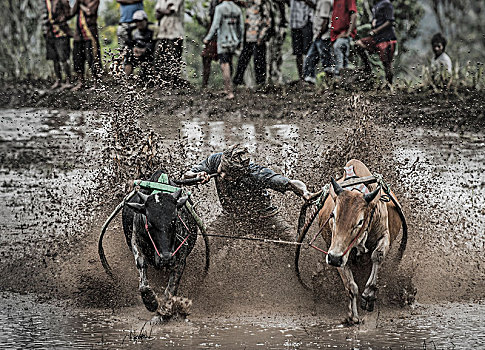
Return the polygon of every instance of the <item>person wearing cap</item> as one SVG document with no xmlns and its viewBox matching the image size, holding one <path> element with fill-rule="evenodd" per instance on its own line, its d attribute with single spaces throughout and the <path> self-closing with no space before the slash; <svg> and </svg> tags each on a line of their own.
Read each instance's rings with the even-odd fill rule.
<svg viewBox="0 0 485 350">
<path fill-rule="evenodd" d="M 130 44 L 130 33 L 135 27 L 133 17 L 134 13 L 140 10 L 144 10 L 143 0 L 115 0 L 120 6 L 120 18 L 117 30 L 118 45 L 120 52 L 127 50 Z"/>
<path fill-rule="evenodd" d="M 255 224 L 259 227 L 267 227 L 281 231 L 289 230 L 288 224 L 278 215 L 279 211 L 277 207 L 272 204 L 271 197 L 267 190 L 270 189 L 283 193 L 291 191 L 306 200 L 311 200 L 314 196 L 302 181 L 290 179 L 266 167 L 251 162 L 247 148 L 236 144 L 221 152 L 213 154 L 199 164 L 194 166 L 184 174 L 184 178 L 199 178 L 202 184 L 208 182 L 212 176 L 216 174 L 215 181 L 219 199 L 225 213 L 231 215 L 238 220 L 242 220 L 251 224 Z"/>
<path fill-rule="evenodd" d="M 129 32 L 128 54 L 125 57 L 125 73 L 128 77 L 131 75 L 135 66 L 141 63 L 143 68 L 145 68 L 144 66 L 150 65 L 153 60 L 154 43 L 153 42 L 153 31 L 148 28 L 148 18 L 146 12 L 143 10 L 138 10 L 133 15 L 133 22 L 135 23 L 136 27 Z"/>
</svg>

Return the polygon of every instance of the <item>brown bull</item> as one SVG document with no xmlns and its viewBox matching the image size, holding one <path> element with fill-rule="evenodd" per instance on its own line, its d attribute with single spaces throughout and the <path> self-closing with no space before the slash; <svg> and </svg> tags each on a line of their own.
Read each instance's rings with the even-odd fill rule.
<svg viewBox="0 0 485 350">
<path fill-rule="evenodd" d="M 393 200 L 389 201 L 380 187 L 375 184 L 368 185 L 368 190 L 363 187 L 364 193 L 355 189 L 350 190 L 342 188 L 339 184 L 350 177 L 345 175 L 336 182 L 332 177 L 332 188 L 328 197 L 319 213 L 319 220 L 320 232 L 329 247 L 326 262 L 331 265 L 336 267 L 349 294 L 349 315 L 345 322 L 351 324 L 360 323 L 357 307 L 357 299 L 359 291 L 348 262 L 350 252 L 355 248 L 357 255 L 371 253 L 372 269 L 361 298 L 361 306 L 363 310 L 373 311 L 376 298 L 378 270 L 390 248 L 391 243 L 395 240 L 399 233 L 401 228 L 400 208 L 395 207 L 399 204 L 392 191 Z M 353 176 L 364 177 L 372 175 L 366 166 L 360 161 L 353 159 L 346 164 L 346 169 L 353 169 Z M 399 249 L 402 255 L 406 244 L 406 230 L 403 230 L 403 238 Z"/>
</svg>

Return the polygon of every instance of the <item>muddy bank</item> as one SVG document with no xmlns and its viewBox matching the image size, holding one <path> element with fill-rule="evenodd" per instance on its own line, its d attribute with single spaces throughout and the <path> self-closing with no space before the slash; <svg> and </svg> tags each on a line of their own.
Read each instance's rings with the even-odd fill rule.
<svg viewBox="0 0 485 350">
<path fill-rule="evenodd" d="M 1 84 L 5 86 L 0 93 L 0 108 L 17 108 L 28 107 L 79 110 L 109 111 L 115 104 L 121 104 L 125 101 L 137 103 L 136 109 L 144 114 L 148 112 L 161 110 L 168 115 L 182 115 L 189 110 L 193 112 L 204 111 L 210 115 L 218 115 L 222 112 L 239 112 L 246 117 L 288 119 L 308 119 L 341 121 L 346 119 L 347 98 L 356 95 L 364 97 L 369 103 L 369 110 L 383 125 L 410 126 L 426 126 L 457 131 L 471 131 L 485 125 L 485 115 L 483 103 L 485 95 L 485 91 L 464 89 L 455 93 L 447 92 L 437 93 L 423 89 L 386 91 L 359 91 L 356 85 L 351 91 L 341 90 L 323 90 L 307 85 L 279 86 L 256 92 L 241 87 L 237 92 L 235 101 L 224 101 L 223 93 L 210 90 L 202 91 L 194 87 L 177 90 L 128 86 L 111 82 L 95 91 L 87 90 L 75 92 L 69 91 L 49 90 L 50 84 L 45 81 L 29 81 L 17 82 L 7 81 Z"/>
</svg>

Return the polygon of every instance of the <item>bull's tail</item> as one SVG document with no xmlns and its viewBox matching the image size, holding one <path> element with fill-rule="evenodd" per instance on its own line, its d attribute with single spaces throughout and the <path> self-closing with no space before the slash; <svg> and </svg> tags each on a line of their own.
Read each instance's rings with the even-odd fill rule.
<svg viewBox="0 0 485 350">
<path fill-rule="evenodd" d="M 136 190 L 133 190 L 126 196 L 122 202 L 118 204 L 118 205 L 105 222 L 101 230 L 98 243 L 98 253 L 103 267 L 106 273 L 114 280 L 114 276 L 112 270 L 105 256 L 103 247 L 102 242 L 108 226 L 115 216 L 120 212 L 124 205 L 126 201 L 130 200 L 136 193 Z"/>
</svg>

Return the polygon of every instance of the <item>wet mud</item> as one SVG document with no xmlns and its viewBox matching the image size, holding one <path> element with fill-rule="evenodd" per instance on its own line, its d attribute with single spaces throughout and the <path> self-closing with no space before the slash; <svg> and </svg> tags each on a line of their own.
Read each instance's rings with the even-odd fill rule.
<svg viewBox="0 0 485 350">
<path fill-rule="evenodd" d="M 252 95 L 243 91 L 233 103 L 209 93 L 152 91 L 131 93 L 123 100 L 111 90 L 55 96 L 37 87 L 19 93 L 23 98 L 1 96 L 0 171 L 0 195 L 4 203 L 0 215 L 0 287 L 7 312 L 0 337 L 10 337 L 31 326 L 32 336 L 20 336 L 15 340 L 24 345 L 33 337 L 52 349 L 57 341 L 73 348 L 130 348 L 141 342 L 146 349 L 169 344 L 179 347 L 296 348 L 343 347 L 416 347 L 429 346 L 465 348 L 483 343 L 483 325 L 474 321 L 483 314 L 484 286 L 483 252 L 485 240 L 484 118 L 480 100 L 449 96 L 437 105 L 437 96 L 414 100 L 409 96 L 340 93 L 312 94 L 301 90 Z M 312 290 L 303 289 L 294 275 L 294 247 L 215 238 L 211 239 L 211 269 L 204 275 L 204 247 L 201 239 L 188 259 L 179 294 L 192 300 L 192 312 L 187 321 L 156 325 L 144 307 L 138 292 L 138 273 L 123 236 L 119 217 L 109 226 L 104 250 L 117 278 L 113 282 L 105 275 L 97 255 L 97 238 L 102 224 L 130 187 L 133 179 L 146 177 L 163 164 L 175 178 L 210 154 L 238 141 L 248 147 L 255 163 L 267 165 L 289 177 L 305 181 L 314 192 L 335 176 L 339 176 L 346 161 L 358 157 L 374 172 L 382 174 L 402 202 L 409 227 L 408 249 L 399 263 L 395 243 L 380 272 L 377 311 L 370 313 L 361 312 L 365 323 L 353 329 L 340 328 L 339 323 L 346 315 L 347 299 L 338 273 L 324 263 L 322 254 L 306 248 L 302 252 L 302 277 Z M 238 227 L 224 217 L 213 183 L 191 188 L 199 213 L 212 234 L 234 234 Z M 292 194 L 273 193 L 272 198 L 293 231 L 287 237 L 292 240 L 302 201 Z M 164 289 L 167 275 L 149 269 L 149 279 L 159 293 Z M 361 290 L 369 271 L 364 268 L 356 274 Z M 39 327 L 46 314 L 53 317 L 52 327 Z M 71 332 L 81 333 L 85 331 L 79 343 L 72 342 Z M 315 234 L 316 223 L 308 234 Z"/>
</svg>

